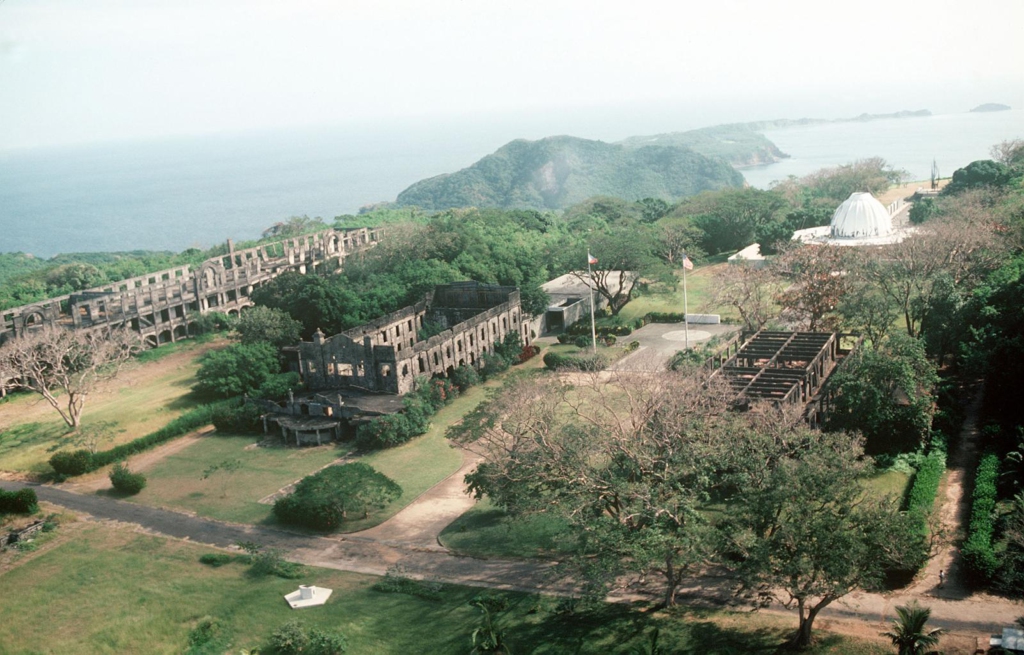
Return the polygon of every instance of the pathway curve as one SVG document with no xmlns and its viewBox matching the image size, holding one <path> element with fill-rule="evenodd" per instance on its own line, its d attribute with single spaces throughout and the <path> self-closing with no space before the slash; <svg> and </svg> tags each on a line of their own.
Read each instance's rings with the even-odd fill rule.
<svg viewBox="0 0 1024 655">
<path fill-rule="evenodd" d="M 467 490 L 464 479 L 477 465 L 481 459 L 479 455 L 462 450 L 463 462 L 459 469 L 426 491 L 394 516 L 379 525 L 364 531 L 345 535 L 346 540 L 363 539 L 379 543 L 412 546 L 417 548 L 448 552 L 438 541 L 439 535 L 447 526 L 471 508 L 477 502 Z"/>
</svg>

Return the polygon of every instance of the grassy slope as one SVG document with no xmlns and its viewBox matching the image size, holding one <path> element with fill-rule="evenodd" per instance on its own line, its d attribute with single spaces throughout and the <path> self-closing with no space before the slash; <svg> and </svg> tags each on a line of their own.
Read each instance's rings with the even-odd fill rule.
<svg viewBox="0 0 1024 655">
<path fill-rule="evenodd" d="M 206 342 L 187 342 L 168 348 L 168 352 L 159 357 L 151 356 L 110 384 L 106 389 L 89 397 L 83 416 L 83 432 L 107 425 L 107 436 L 98 442 L 97 447 L 103 449 L 137 438 L 159 429 L 184 412 L 200 404 L 190 394 L 199 355 L 210 347 Z M 0 403 L 0 469 L 38 473 L 51 472 L 47 461 L 57 446 L 74 447 L 74 437 L 67 436 L 66 426 L 54 410 L 38 394 L 19 393 Z"/>
<path fill-rule="evenodd" d="M 102 653 L 180 653 L 185 651 L 189 632 L 199 619 L 208 615 L 218 621 L 225 639 L 215 653 L 262 646 L 268 636 L 285 621 L 297 618 L 312 626 L 341 631 L 348 637 L 350 653 L 402 653 L 461 654 L 470 650 L 470 632 L 477 626 L 479 613 L 468 602 L 482 590 L 446 586 L 439 601 L 424 601 L 406 595 L 377 593 L 371 589 L 373 577 L 308 567 L 302 580 L 252 579 L 237 562 L 214 570 L 196 561 L 208 548 L 94 524 L 78 524 L 62 528 L 52 546 L 0 576 L 5 593 L 0 595 L 0 648 L 3 652 Z M 661 629 L 660 646 L 672 653 L 752 652 L 773 649 L 792 628 L 794 622 L 782 617 L 725 612 L 677 611 L 671 616 L 645 613 L 621 605 L 605 606 L 588 615 L 559 616 L 553 612 L 556 600 L 521 594 L 508 594 L 512 606 L 502 619 L 510 643 L 516 653 L 623 653 L 640 644 L 656 625 Z M 335 591 L 327 605 L 297 613 L 289 609 L 281 597 L 301 583 L 328 587 Z M 820 642 L 810 653 L 886 653 L 884 648 L 819 632 Z"/>
</svg>

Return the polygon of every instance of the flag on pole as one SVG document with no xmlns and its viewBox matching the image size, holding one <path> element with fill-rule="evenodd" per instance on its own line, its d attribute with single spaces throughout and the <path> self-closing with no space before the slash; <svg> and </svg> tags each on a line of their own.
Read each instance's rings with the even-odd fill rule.
<svg viewBox="0 0 1024 655">
<path fill-rule="evenodd" d="M 588 265 L 593 265 L 598 263 L 598 259 L 592 255 L 588 252 Z"/>
<path fill-rule="evenodd" d="M 692 262 L 685 254 L 683 259 L 682 264 L 685 270 L 693 270 L 694 266 Z"/>
</svg>

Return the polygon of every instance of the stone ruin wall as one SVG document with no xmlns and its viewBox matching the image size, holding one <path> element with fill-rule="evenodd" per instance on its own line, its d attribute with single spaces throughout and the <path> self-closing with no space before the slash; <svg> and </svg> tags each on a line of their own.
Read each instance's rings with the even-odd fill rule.
<svg viewBox="0 0 1024 655">
<path fill-rule="evenodd" d="M 330 230 L 237 251 L 229 239 L 227 254 L 209 259 L 194 270 L 187 266 L 177 267 L 58 297 L 32 304 L 0 311 L 0 344 L 38 328 L 49 325 L 85 330 L 104 330 L 126 326 L 140 334 L 151 347 L 193 336 L 194 321 L 200 315 L 212 311 L 235 315 L 253 304 L 250 297 L 254 289 L 287 271 L 310 272 L 324 267 L 336 271 L 348 255 L 376 244 L 383 232 L 369 227 L 350 230 Z"/>
<path fill-rule="evenodd" d="M 414 389 L 415 378 L 419 376 L 447 375 L 464 363 L 480 369 L 483 353 L 493 354 L 495 345 L 501 342 L 509 332 L 519 332 L 524 344 L 530 343 L 529 324 L 523 321 L 519 291 L 513 288 L 463 284 L 440 286 L 421 302 L 349 331 L 330 337 L 317 333 L 312 341 L 299 344 L 299 367 L 305 381 L 315 390 L 355 387 L 385 393 L 404 394 Z M 429 339 L 418 341 L 417 334 L 425 320 L 448 328 Z"/>
</svg>

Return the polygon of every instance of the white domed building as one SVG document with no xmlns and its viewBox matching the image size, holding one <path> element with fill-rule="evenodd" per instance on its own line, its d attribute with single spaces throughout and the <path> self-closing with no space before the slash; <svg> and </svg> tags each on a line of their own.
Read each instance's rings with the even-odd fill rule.
<svg viewBox="0 0 1024 655">
<path fill-rule="evenodd" d="M 810 243 L 851 246 L 882 245 L 899 242 L 909 233 L 909 229 L 894 226 L 893 216 L 903 214 L 905 205 L 899 203 L 887 208 L 868 192 L 855 192 L 835 210 L 829 226 L 817 227 L 796 231 L 793 236 L 793 240 Z"/>
</svg>

